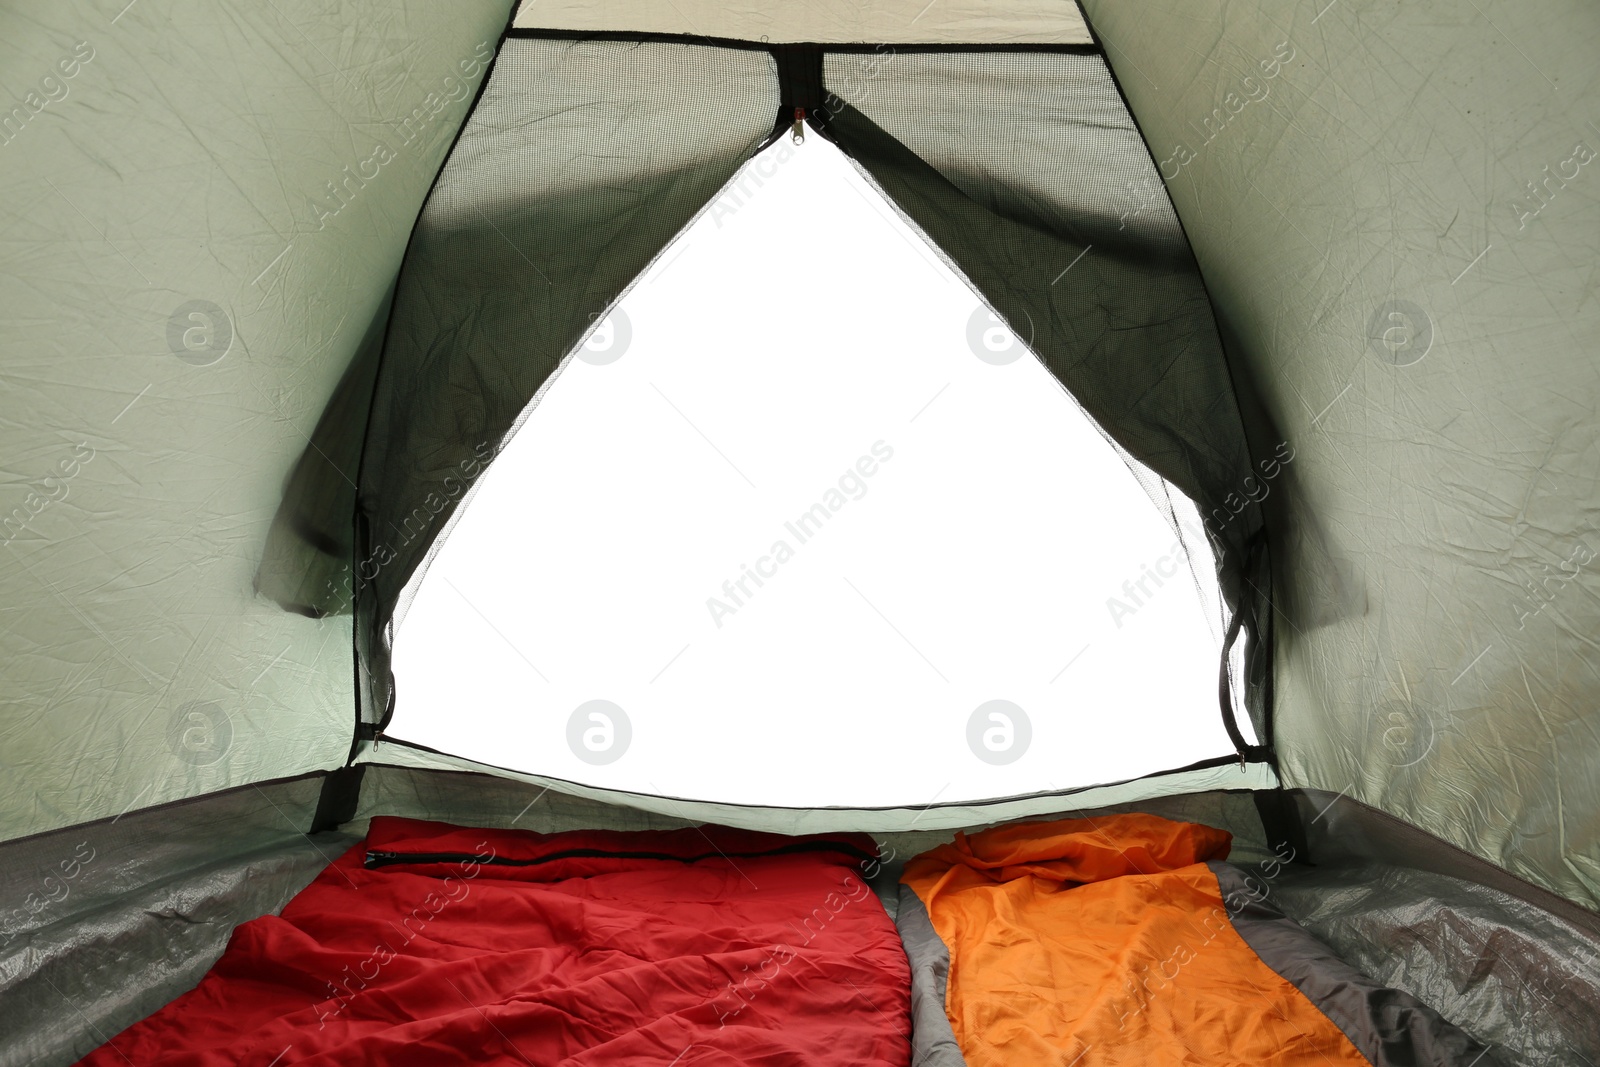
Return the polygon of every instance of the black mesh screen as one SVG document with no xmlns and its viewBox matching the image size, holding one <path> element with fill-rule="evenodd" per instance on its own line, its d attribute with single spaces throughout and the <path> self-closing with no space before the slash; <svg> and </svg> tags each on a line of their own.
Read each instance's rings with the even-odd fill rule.
<svg viewBox="0 0 1600 1067">
<path fill-rule="evenodd" d="M 382 716 L 389 702 L 388 647 L 405 588 L 486 466 L 546 382 L 627 286 L 712 198 L 771 130 L 778 103 L 774 61 L 769 53 L 672 42 L 507 40 L 484 92 L 421 215 L 403 266 L 374 398 L 361 473 L 357 621 L 366 717 Z"/>
<path fill-rule="evenodd" d="M 659 40 L 506 40 L 484 92 L 419 219 L 399 277 L 387 334 L 348 375 L 317 434 L 338 461 L 307 456 L 295 473 L 263 567 L 264 589 L 289 607 L 314 613 L 346 609 L 337 583 L 321 580 L 348 541 L 339 535 L 352 490 L 342 485 L 363 390 L 375 379 L 361 457 L 353 566 L 363 721 L 381 722 L 391 701 L 390 642 L 410 580 L 422 570 L 479 476 L 575 347 L 627 287 L 771 135 L 786 128 L 817 57 L 788 55 L 784 69 L 767 50 Z M 1081 49 L 948 52 L 881 48 L 823 56 L 824 107 L 810 114 L 1042 360 L 1123 453 L 1155 502 L 1186 538 L 1201 526 L 1218 560 L 1223 598 L 1217 620 L 1250 636 L 1249 679 L 1235 677 L 1264 740 L 1266 563 L 1259 511 L 1249 498 L 1255 475 L 1207 295 L 1158 173 L 1101 58 Z M 1096 501 L 1084 500 L 1084 521 L 1093 521 Z"/>
<path fill-rule="evenodd" d="M 1267 580 L 1259 510 L 1248 496 L 1259 485 L 1207 294 L 1158 172 L 1100 56 L 1069 52 L 914 52 L 828 55 L 824 74 L 832 98 L 824 129 L 1031 348 L 1123 453 L 1139 462 L 1129 466 L 1181 536 L 1196 535 L 1163 480 L 1191 498 L 1218 561 L 1223 595 L 1222 626 L 1251 634 L 1250 651 L 1264 647 L 1253 621 L 1265 615 Z M 1228 678 L 1222 700 L 1247 704 L 1263 738 L 1265 657 L 1253 655 L 1248 670 Z M 1094 500 L 1083 501 L 1087 521 L 1094 520 Z"/>
</svg>

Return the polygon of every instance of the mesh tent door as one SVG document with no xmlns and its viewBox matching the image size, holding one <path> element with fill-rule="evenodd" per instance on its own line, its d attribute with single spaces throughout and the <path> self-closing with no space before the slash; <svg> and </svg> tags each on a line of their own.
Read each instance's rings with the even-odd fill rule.
<svg viewBox="0 0 1600 1067">
<path fill-rule="evenodd" d="M 566 39 L 534 33 L 510 37 L 418 223 L 399 282 L 378 366 L 361 470 L 355 578 L 360 719 L 371 738 L 393 713 L 391 641 L 410 586 L 483 471 L 561 364 L 617 297 L 761 145 L 801 115 L 839 144 L 1022 337 L 1132 463 L 1180 536 L 1207 538 L 1217 561 L 1222 596 L 1214 608 L 1230 648 L 1218 670 L 1221 713 L 1240 758 L 1266 760 L 1271 752 L 1265 677 L 1267 558 L 1255 492 L 1269 472 L 1252 467 L 1225 360 L 1198 273 L 1142 143 L 1100 58 L 1078 45 L 1038 50 L 891 51 L 639 39 Z M 869 79 L 851 73 L 865 51 L 880 64 Z M 1261 745 L 1237 725 L 1240 707 L 1250 709 Z"/>
<path fill-rule="evenodd" d="M 422 745 L 491 765 L 621 790 L 758 806 L 921 806 L 1054 791 L 1136 778 L 1220 757 L 1239 774 L 1214 696 L 1220 637 L 1214 564 L 1187 554 L 1206 545 L 1196 517 L 1181 542 L 1141 487 L 1153 484 L 1176 506 L 1187 498 L 1109 441 L 1045 367 L 829 141 L 783 137 L 756 157 L 628 293 L 561 371 L 486 474 L 419 582 L 395 638 L 396 705 L 383 742 Z M 604 722 L 581 709 L 603 700 Z"/>
<path fill-rule="evenodd" d="M 1266 638 L 1268 569 L 1261 515 L 1255 501 L 1283 457 L 1253 467 L 1227 363 L 1202 281 L 1158 173 L 1101 57 L 1074 49 L 1053 50 L 827 54 L 823 82 L 830 90 L 822 125 L 1035 351 L 1115 444 L 1150 470 L 1130 464 L 1181 536 L 1194 536 L 1198 524 L 1213 544 L 1220 573 L 1225 630 L 1254 637 L 1247 670 L 1224 671 L 1221 697 L 1230 733 L 1241 752 L 1259 753 L 1232 720 L 1235 703 L 1250 710 L 1258 736 L 1268 739 Z M 1173 498 L 1169 484 L 1200 506 L 1200 524 L 1184 523 L 1188 503 Z"/>
</svg>

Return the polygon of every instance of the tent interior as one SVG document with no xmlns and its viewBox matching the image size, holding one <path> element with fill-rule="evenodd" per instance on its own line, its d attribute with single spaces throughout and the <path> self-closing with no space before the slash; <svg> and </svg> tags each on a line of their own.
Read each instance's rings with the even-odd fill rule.
<svg viewBox="0 0 1600 1067">
<path fill-rule="evenodd" d="M 437 824 L 481 828 L 507 851 L 572 840 L 623 863 L 631 843 L 698 832 L 719 854 L 681 859 L 817 875 L 765 835 L 802 835 L 816 862 L 872 847 L 867 937 L 888 937 L 886 1054 L 858 1061 L 960 1067 L 1041 1060 L 988 1043 L 957 998 L 986 995 L 934 883 L 967 871 L 1055 870 L 1075 900 L 1099 883 L 1074 865 L 1102 827 L 1171 827 L 1171 869 L 1133 865 L 1113 882 L 1210 868 L 1236 936 L 1317 1012 L 1352 1063 L 1600 1064 L 1600 583 L 1590 566 L 1600 503 L 1596 277 L 1599 12 L 1565 0 L 1508 6 L 923 0 L 731 10 L 707 2 L 287 0 L 262 5 L 68 0 L 0 9 L 0 204 L 4 477 L 0 745 L 0 1064 L 118 1063 L 215 980 L 270 917 L 370 884 Z M 1315 939 L 1367 1005 L 1332 1007 L 1263 947 L 1263 916 Z M 747 1063 L 751 1054 L 524 1052 L 508 1038 L 458 1062 Z M 1083 1030 L 1051 1048 L 1062 1062 L 1134 1062 Z M 314 1060 L 314 1041 L 251 1049 L 262 1065 Z M 1145 985 L 1134 1029 L 1175 1006 Z M 1326 1062 L 1285 1044 L 1272 1063 Z"/>
</svg>

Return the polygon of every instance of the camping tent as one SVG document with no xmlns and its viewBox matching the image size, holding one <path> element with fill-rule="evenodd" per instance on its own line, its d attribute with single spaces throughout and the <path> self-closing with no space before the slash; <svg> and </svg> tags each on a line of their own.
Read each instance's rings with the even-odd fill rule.
<svg viewBox="0 0 1600 1067">
<path fill-rule="evenodd" d="M 5 405 L 4 732 L 5 1054 L 22 1062 L 67 1062 L 195 981 L 235 923 L 279 906 L 374 812 L 529 825 L 646 827 L 708 821 L 768 830 L 923 835 L 1030 814 L 1137 807 L 1204 818 L 1262 849 L 1290 847 L 1328 878 L 1377 865 L 1382 884 L 1306 893 L 1303 922 L 1534 1063 L 1593 1047 L 1600 898 L 1600 664 L 1595 655 L 1596 386 L 1589 356 L 1600 336 L 1593 284 L 1596 13 L 1578 4 L 1384 6 L 1064 2 L 792 4 L 768 12 L 706 4 L 360 2 L 233 5 L 76 1 L 0 11 L 8 60 L 0 108 Z M 1176 516 L 1173 490 L 1197 508 L 1216 567 L 1226 636 L 1216 703 L 1236 752 L 1167 774 L 1053 794 L 893 809 L 767 809 L 613 791 L 504 771 L 390 740 L 394 624 L 475 482 L 597 319 L 763 145 L 799 124 L 838 146 L 1034 351 Z M 825 307 L 828 279 L 797 298 Z"/>
</svg>

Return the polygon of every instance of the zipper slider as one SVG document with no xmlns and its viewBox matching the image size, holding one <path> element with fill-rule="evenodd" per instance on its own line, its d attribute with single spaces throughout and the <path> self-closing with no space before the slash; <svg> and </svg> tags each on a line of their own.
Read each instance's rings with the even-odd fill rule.
<svg viewBox="0 0 1600 1067">
<path fill-rule="evenodd" d="M 805 109 L 797 106 L 794 110 L 794 119 L 791 133 L 792 141 L 795 145 L 802 145 L 805 138 L 804 129 Z"/>
</svg>

